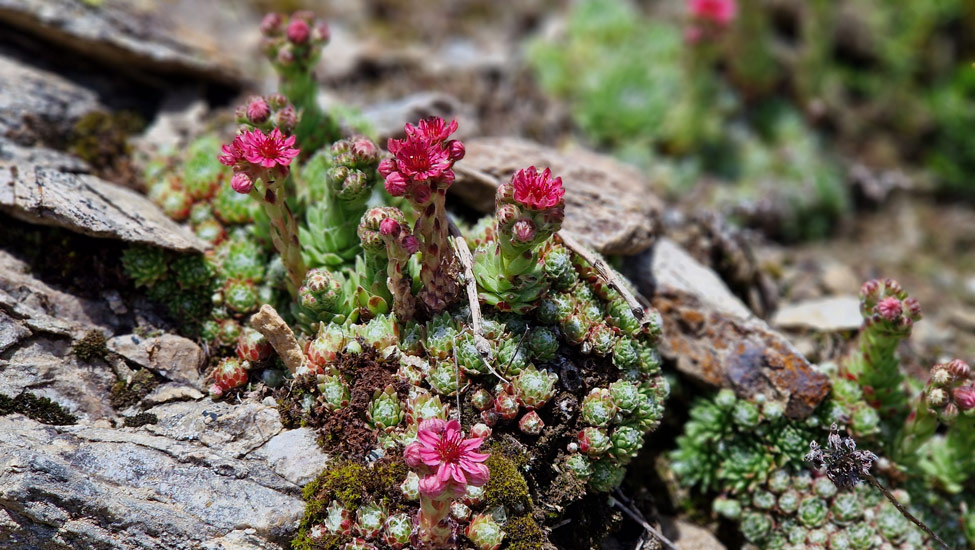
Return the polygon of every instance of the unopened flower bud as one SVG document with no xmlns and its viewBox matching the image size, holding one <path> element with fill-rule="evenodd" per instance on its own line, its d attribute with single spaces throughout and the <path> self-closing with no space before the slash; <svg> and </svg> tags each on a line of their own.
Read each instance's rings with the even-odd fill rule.
<svg viewBox="0 0 975 550">
<path fill-rule="evenodd" d="M 946 424 L 952 424 L 957 418 L 959 414 L 959 407 L 954 403 L 949 403 L 942 412 L 940 417 L 942 421 Z"/>
<path fill-rule="evenodd" d="M 399 222 L 391 218 L 385 218 L 380 224 L 380 233 L 383 235 L 396 237 L 400 233 L 401 229 Z"/>
<path fill-rule="evenodd" d="M 968 378 L 971 372 L 970 366 L 965 362 L 959 359 L 954 359 L 946 364 L 946 369 L 959 379 L 964 379 Z"/>
<path fill-rule="evenodd" d="M 936 387 L 929 391 L 926 397 L 926 401 L 929 407 L 936 408 L 940 408 L 946 404 L 948 395 L 943 389 Z"/>
<path fill-rule="evenodd" d="M 419 249 L 420 244 L 418 239 L 413 235 L 407 235 L 400 241 L 404 249 L 411 254 L 415 254 Z"/>
<path fill-rule="evenodd" d="M 521 219 L 515 222 L 513 229 L 514 231 L 514 236 L 517 241 L 524 243 L 530 242 L 535 237 L 536 233 L 534 225 L 530 219 Z"/>
<path fill-rule="evenodd" d="M 314 26 L 312 30 L 312 41 L 324 43 L 330 41 L 330 28 L 326 23 L 322 22 L 317 22 Z"/>
<path fill-rule="evenodd" d="M 471 436 L 478 438 L 486 439 L 490 437 L 492 433 L 492 429 L 484 423 L 476 423 L 471 429 Z"/>
<path fill-rule="evenodd" d="M 408 185 L 406 180 L 400 172 L 390 172 L 385 178 L 385 187 L 388 193 L 393 196 L 403 196 L 406 192 Z M 380 167 L 384 166 L 381 162 Z"/>
<path fill-rule="evenodd" d="M 457 140 L 453 140 L 448 143 L 449 156 L 451 160 L 456 161 L 462 159 L 465 155 L 466 151 L 465 147 L 461 141 Z"/>
<path fill-rule="evenodd" d="M 304 19 L 292 18 L 286 29 L 286 36 L 293 44 L 303 44 L 307 42 L 310 34 L 310 28 L 308 24 Z"/>
<path fill-rule="evenodd" d="M 504 204 L 496 208 L 496 217 L 497 221 L 500 226 L 508 225 L 518 218 L 520 212 L 519 211 L 518 207 L 513 204 Z"/>
<path fill-rule="evenodd" d="M 260 124 L 268 120 L 271 114 L 270 107 L 264 99 L 258 96 L 254 96 L 248 100 L 246 111 L 246 116 L 249 122 L 256 124 Z"/>
<path fill-rule="evenodd" d="M 231 180 L 231 186 L 236 193 L 247 194 L 253 189 L 253 183 L 250 177 L 245 172 L 235 172 Z"/>
<path fill-rule="evenodd" d="M 280 93 L 273 93 L 265 97 L 268 104 L 271 108 L 276 110 L 281 109 L 288 105 L 288 101 L 287 97 Z"/>
<path fill-rule="evenodd" d="M 958 407 L 962 411 L 967 411 L 975 408 L 975 387 L 968 385 L 970 386 L 960 386 L 955 388 L 952 393 L 954 399 Z"/>
<path fill-rule="evenodd" d="M 293 106 L 287 105 L 275 114 L 275 126 L 286 134 L 290 134 L 294 129 L 297 124 L 298 120 L 297 114 Z"/>
<path fill-rule="evenodd" d="M 277 58 L 277 62 L 283 66 L 288 66 L 292 64 L 295 59 L 293 51 L 286 45 L 278 51 Z"/>
<path fill-rule="evenodd" d="M 901 301 L 897 298 L 892 296 L 883 299 L 876 306 L 877 311 L 882 317 L 888 321 L 893 321 L 900 316 L 903 311 Z"/>
<path fill-rule="evenodd" d="M 277 13 L 268 13 L 263 18 L 260 25 L 261 32 L 267 36 L 273 36 L 278 34 L 281 32 L 281 28 L 283 21 L 281 14 Z"/>
</svg>

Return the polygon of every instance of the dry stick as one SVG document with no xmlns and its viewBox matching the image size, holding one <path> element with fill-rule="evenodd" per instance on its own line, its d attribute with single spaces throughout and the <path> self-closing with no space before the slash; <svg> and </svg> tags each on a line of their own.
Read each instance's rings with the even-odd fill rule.
<svg viewBox="0 0 975 550">
<path fill-rule="evenodd" d="M 633 520 L 640 524 L 643 528 L 654 536 L 665 545 L 672 550 L 678 550 L 677 546 L 651 525 L 643 519 L 635 512 L 612 496 L 609 496 L 609 503 L 621 510 Z"/>
<path fill-rule="evenodd" d="M 899 502 L 873 475 L 868 472 L 862 472 L 865 478 L 875 487 L 881 491 L 884 495 L 895 507 L 900 513 L 946 549 L 950 550 L 950 546 L 931 530 L 928 526 L 905 509 Z"/>
<path fill-rule="evenodd" d="M 490 352 L 490 344 L 483 334 L 483 323 L 476 283 L 473 271 L 473 258 L 468 245 L 458 228 L 452 220 L 448 220 L 451 237 L 451 242 L 462 267 L 471 316 L 471 325 L 476 348 L 485 367 L 505 384 L 510 383 L 503 376 L 494 369 L 486 359 Z"/>
<path fill-rule="evenodd" d="M 260 310 L 251 317 L 251 325 L 265 337 L 293 375 L 298 369 L 304 362 L 304 356 L 293 332 L 273 307 L 265 303 Z"/>
<path fill-rule="evenodd" d="M 558 236 L 566 247 L 580 256 L 595 268 L 611 287 L 615 289 L 623 298 L 641 324 L 646 324 L 648 320 L 643 307 L 623 283 L 619 276 L 606 262 L 564 231 L 559 231 Z"/>
</svg>

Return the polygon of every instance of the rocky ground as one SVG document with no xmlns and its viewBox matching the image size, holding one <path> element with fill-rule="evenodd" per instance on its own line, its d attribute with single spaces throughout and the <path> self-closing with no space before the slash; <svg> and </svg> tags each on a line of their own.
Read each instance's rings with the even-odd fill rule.
<svg viewBox="0 0 975 550">
<path fill-rule="evenodd" d="M 196 2 L 174 2 L 169 22 L 107 2 L 99 7 L 65 0 L 0 1 L 0 271 L 0 394 L 50 399 L 73 418 L 55 415 L 44 401 L 0 408 L 0 546 L 14 548 L 181 548 L 286 549 L 303 509 L 300 489 L 328 464 L 309 429 L 285 430 L 273 402 L 257 391 L 236 402 L 215 402 L 204 396 L 208 351 L 180 336 L 120 274 L 121 243 L 147 243 L 178 251 L 201 251 L 204 245 L 165 216 L 141 194 L 136 171 L 77 147 L 78 122 L 92 112 L 130 110 L 144 121 L 136 149 L 174 144 L 244 90 L 259 88 L 266 74 L 247 65 L 242 44 L 255 43 L 253 34 L 235 32 L 255 17 L 245 7 L 196 9 Z M 458 166 L 455 202 L 461 215 L 491 209 L 494 187 L 517 167 L 535 163 L 557 165 L 567 186 L 567 230 L 602 253 L 623 256 L 622 266 L 644 298 L 662 313 L 665 328 L 663 350 L 673 373 L 683 381 L 668 409 L 670 418 L 640 459 L 647 468 L 624 485 L 637 506 L 683 548 L 723 548 L 711 532 L 678 520 L 663 481 L 652 472 L 656 456 L 674 436 L 689 396 L 700 388 L 729 386 L 746 395 L 759 390 L 776 395 L 793 415 L 806 415 L 827 392 L 827 379 L 809 365 L 838 355 L 859 323 L 855 295 L 862 280 L 879 275 L 896 277 L 922 302 L 926 317 L 909 355 L 918 366 L 943 356 L 975 356 L 975 265 L 969 252 L 975 244 L 971 206 L 944 204 L 902 191 L 840 230 L 834 241 L 785 247 L 730 229 L 718 216 L 665 204 L 648 193 L 650 184 L 632 168 L 594 152 L 556 149 L 567 132 L 565 114 L 541 97 L 520 64 L 516 38 L 528 28 L 542 28 L 544 1 L 538 0 L 492 19 L 503 32 L 494 33 L 465 19 L 449 30 L 426 20 L 408 26 L 417 36 L 398 35 L 388 22 L 414 13 L 398 2 L 335 2 L 326 13 L 337 21 L 321 74 L 331 91 L 323 102 L 353 104 L 381 135 L 392 134 L 406 122 L 430 114 L 460 118 L 469 154 Z M 630 521 L 607 548 L 653 547 L 640 527 Z M 140 391 L 119 392 L 119 380 Z"/>
</svg>

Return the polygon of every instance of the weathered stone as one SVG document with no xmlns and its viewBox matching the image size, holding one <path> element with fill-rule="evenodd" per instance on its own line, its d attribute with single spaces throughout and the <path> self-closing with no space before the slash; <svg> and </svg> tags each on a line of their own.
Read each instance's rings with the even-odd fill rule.
<svg viewBox="0 0 975 550">
<path fill-rule="evenodd" d="M 113 185 L 89 174 L 82 162 L 68 155 L 40 148 L 25 148 L 0 138 L 0 210 L 29 222 L 63 227 L 84 234 L 158 246 L 178 251 L 205 250 L 205 245 L 187 230 L 175 223 L 145 197 L 133 191 Z"/>
<path fill-rule="evenodd" d="M 775 313 L 770 322 L 774 327 L 786 329 L 809 329 L 821 332 L 831 332 L 857 330 L 863 322 L 859 307 L 859 299 L 855 296 L 835 296 L 784 305 Z"/>
<path fill-rule="evenodd" d="M 0 310 L 0 353 L 6 350 L 26 337 L 31 335 L 31 331 L 19 320 L 14 318 Z"/>
<path fill-rule="evenodd" d="M 124 2 L 105 2 L 94 8 L 86 3 L 69 0 L 0 0 L 0 23 L 67 50 L 76 56 L 111 66 L 113 70 L 140 80 L 160 83 L 161 77 L 171 77 L 236 86 L 241 84 L 240 74 L 227 63 L 217 47 L 203 35 L 187 36 L 186 31 L 163 17 L 163 9 L 156 13 L 137 13 Z"/>
<path fill-rule="evenodd" d="M 415 123 L 420 119 L 432 116 L 439 116 L 448 120 L 457 119 L 461 129 L 457 136 L 471 135 L 476 132 L 476 120 L 472 108 L 450 95 L 434 92 L 421 92 L 392 101 L 370 106 L 362 111 L 362 115 L 374 129 L 381 144 L 389 138 L 402 136 L 405 123 Z"/>
<path fill-rule="evenodd" d="M 263 459 L 281 476 L 298 485 L 304 485 L 314 480 L 322 471 L 328 463 L 329 457 L 320 450 L 314 430 L 306 427 L 292 430 L 286 430 L 273 437 L 249 456 Z"/>
<path fill-rule="evenodd" d="M 761 393 L 784 404 L 788 415 L 795 418 L 804 417 L 811 413 L 830 390 L 828 377 L 814 368 L 782 335 L 770 329 L 766 323 L 753 315 L 728 289 L 715 273 L 701 265 L 672 241 L 665 238 L 658 240 L 652 250 L 632 260 L 635 281 L 643 294 L 652 297 L 652 303 L 662 316 L 664 325 L 660 348 L 663 355 L 674 361 L 681 372 L 709 386 L 733 388 L 739 395 L 748 396 Z"/>
<path fill-rule="evenodd" d="M 144 429 L 120 430 L 78 426 L 53 428 L 17 415 L 0 418 L 0 548 L 148 550 L 169 549 L 189 550 L 202 547 L 205 542 L 212 548 L 274 548 L 271 544 L 286 544 L 304 510 L 299 488 L 270 470 L 263 461 L 235 459 L 195 442 L 181 442 L 147 433 Z M 221 546 L 218 540 L 236 531 L 247 537 L 229 536 L 225 542 L 239 541 L 239 546 Z"/>
<path fill-rule="evenodd" d="M 663 207 L 661 202 L 649 190 L 649 183 L 636 169 L 609 157 L 582 150 L 563 153 L 533 142 L 512 138 L 478 138 L 465 141 L 466 155 L 455 167 L 457 179 L 450 191 L 481 212 L 494 212 L 495 191 L 502 182 L 507 182 L 517 170 L 531 166 L 553 168 L 555 175 L 561 177 L 565 186 L 566 217 L 562 230 L 571 233 L 599 253 L 631 255 L 641 252 L 651 245 L 657 218 Z"/>
<path fill-rule="evenodd" d="M 709 531 L 701 527 L 685 521 L 677 520 L 672 524 L 676 533 L 673 541 L 679 550 L 725 550 L 725 546 Z"/>
<path fill-rule="evenodd" d="M 134 334 L 127 334 L 109 339 L 106 344 L 109 350 L 119 354 L 136 365 L 147 368 L 173 381 L 189 385 L 199 390 L 203 390 L 203 378 L 200 370 L 205 358 L 203 350 L 192 340 L 173 334 L 165 334 L 156 337 L 144 338 Z"/>
<path fill-rule="evenodd" d="M 205 400 L 166 403 L 146 410 L 157 415 L 158 423 L 145 427 L 155 434 L 179 441 L 195 441 L 226 456 L 241 457 L 263 445 L 283 430 L 278 411 L 272 407 L 250 401 L 240 404 Z"/>
<path fill-rule="evenodd" d="M 203 393 L 194 387 L 178 383 L 173 382 L 161 384 L 154 389 L 140 401 L 140 406 L 145 407 L 151 407 L 175 401 L 193 401 L 201 399 L 205 397 Z"/>
<path fill-rule="evenodd" d="M 70 340 L 62 338 L 50 338 L 44 336 L 27 339 L 8 351 L 0 361 L 0 393 L 15 395 L 25 391 L 49 398 L 83 421 L 92 421 L 103 418 L 112 419 L 117 415 L 109 404 L 109 392 L 116 379 L 115 375 L 109 367 L 103 364 L 94 365 L 81 362 L 71 354 Z"/>
</svg>

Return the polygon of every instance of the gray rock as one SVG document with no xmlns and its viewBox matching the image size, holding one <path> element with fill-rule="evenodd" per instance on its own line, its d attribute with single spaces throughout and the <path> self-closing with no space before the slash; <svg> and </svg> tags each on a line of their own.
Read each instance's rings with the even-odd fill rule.
<svg viewBox="0 0 975 550">
<path fill-rule="evenodd" d="M 209 44 L 206 35 L 189 35 L 185 30 L 166 20 L 161 9 L 156 13 L 135 13 L 131 7 L 121 2 L 105 2 L 95 6 L 71 0 L 0 0 L 0 20 L 4 25 L 34 36 L 83 58 L 91 59 L 137 79 L 159 83 L 160 77 L 173 77 L 238 86 L 242 82 L 239 73 L 229 65 L 214 44 Z"/>
<path fill-rule="evenodd" d="M 33 333 L 19 320 L 7 314 L 0 310 L 0 354 Z"/>
<path fill-rule="evenodd" d="M 78 426 L 53 428 L 17 415 L 0 418 L 0 546 L 9 548 L 141 550 L 215 548 L 270 548 L 286 544 L 304 510 L 299 488 L 275 473 L 261 460 L 237 459 L 194 442 L 181 442 L 135 429 L 118 430 Z"/>
<path fill-rule="evenodd" d="M 783 305 L 773 316 L 770 322 L 775 327 L 785 329 L 809 329 L 821 332 L 831 332 L 857 330 L 863 322 L 859 307 L 859 299 L 855 296 L 835 296 Z"/>
<path fill-rule="evenodd" d="M 323 470 L 328 463 L 329 457 L 319 448 L 314 430 L 306 427 L 292 430 L 283 431 L 269 440 L 250 456 L 265 459 L 279 475 L 298 485 L 304 485 L 314 480 Z"/>
<path fill-rule="evenodd" d="M 664 205 L 649 191 L 650 185 L 636 169 L 609 157 L 582 150 L 563 153 L 533 142 L 512 138 L 478 138 L 465 141 L 466 155 L 455 167 L 457 179 L 450 191 L 481 212 L 493 214 L 495 192 L 500 183 L 508 181 L 517 170 L 531 166 L 540 168 L 552 167 L 565 186 L 566 217 L 562 228 L 598 252 L 609 255 L 633 255 L 651 246 L 657 218 Z"/>
<path fill-rule="evenodd" d="M 219 452 L 224 456 L 241 457 L 262 446 L 283 430 L 278 411 L 273 407 L 250 401 L 239 404 L 204 399 L 200 401 L 187 401 L 162 404 L 146 411 L 157 416 L 159 422 L 145 427 L 154 434 L 178 441 L 193 441 Z"/>
<path fill-rule="evenodd" d="M 685 521 L 677 520 L 673 524 L 676 534 L 673 541 L 679 550 L 725 550 L 725 546 L 709 531 L 701 527 Z"/>
<path fill-rule="evenodd" d="M 158 246 L 178 251 L 202 251 L 206 246 L 187 230 L 174 222 L 145 197 L 131 190 L 116 186 L 89 174 L 82 162 L 68 155 L 40 148 L 29 149 L 0 139 L 0 210 L 28 222 L 59 226 L 84 234 Z"/>
<path fill-rule="evenodd" d="M 194 387 L 174 382 L 160 384 L 141 400 L 140 406 L 145 407 L 151 407 L 175 401 L 195 401 L 206 397 L 203 393 Z"/>
<path fill-rule="evenodd" d="M 475 122 L 476 118 L 471 107 L 464 104 L 455 97 L 440 92 L 421 92 L 391 101 L 369 106 L 362 111 L 362 115 L 375 130 L 380 143 L 384 144 L 388 138 L 402 136 L 405 123 L 415 123 L 420 119 L 432 116 L 439 116 L 447 120 L 457 119 L 463 132 L 459 131 L 457 135 L 462 137 L 465 133 L 469 135 L 476 130 Z"/>
<path fill-rule="evenodd" d="M 109 350 L 115 352 L 136 365 L 147 368 L 173 381 L 188 385 L 198 390 L 203 390 L 203 379 L 200 371 L 205 359 L 204 351 L 192 340 L 173 334 L 165 334 L 156 337 L 144 338 L 134 334 L 127 334 L 109 339 L 106 344 Z"/>
<path fill-rule="evenodd" d="M 645 296 L 650 296 L 652 304 L 661 314 L 663 321 L 663 335 L 660 342 L 661 354 L 676 362 L 678 370 L 696 380 L 712 387 L 730 387 L 743 397 L 761 393 L 782 403 L 789 417 L 800 418 L 809 415 L 828 393 L 830 387 L 828 377 L 814 368 L 787 339 L 756 317 L 735 297 L 714 272 L 697 262 L 685 251 L 667 238 L 658 239 L 651 251 L 630 260 L 634 281 Z"/>
</svg>

